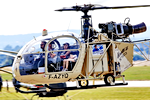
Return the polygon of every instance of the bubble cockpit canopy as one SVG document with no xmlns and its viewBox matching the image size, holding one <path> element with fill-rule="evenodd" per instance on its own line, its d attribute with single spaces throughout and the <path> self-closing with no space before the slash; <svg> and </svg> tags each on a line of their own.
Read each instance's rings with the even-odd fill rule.
<svg viewBox="0 0 150 100">
<path fill-rule="evenodd" d="M 81 46 L 80 42 L 77 38 L 72 35 L 74 34 L 68 34 L 68 33 L 63 35 L 57 36 L 55 35 L 56 37 L 45 36 L 37 38 L 28 43 L 21 51 L 19 55 L 21 55 L 21 58 L 19 67 L 20 75 L 25 75 L 38 74 L 55 72 L 59 72 L 63 70 L 64 70 L 64 65 L 63 65 L 65 60 L 67 59 L 71 59 L 73 60 L 69 61 L 69 65 L 66 65 L 65 66 L 67 66 L 67 71 L 72 71 L 77 61 L 78 55 L 79 57 L 80 46 Z"/>
</svg>

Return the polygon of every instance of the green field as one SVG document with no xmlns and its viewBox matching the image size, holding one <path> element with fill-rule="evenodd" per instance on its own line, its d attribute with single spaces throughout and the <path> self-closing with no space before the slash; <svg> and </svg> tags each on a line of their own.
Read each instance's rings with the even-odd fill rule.
<svg viewBox="0 0 150 100">
<path fill-rule="evenodd" d="M 150 87 L 103 87 L 94 89 L 78 90 L 74 90 L 68 91 L 65 95 L 66 99 L 69 100 L 150 100 Z M 122 74 L 126 76 L 126 80 L 150 80 L 150 67 L 131 67 L 126 71 Z M 16 93 L 13 87 L 9 88 L 9 91 L 7 91 L 5 87 L 4 87 L 0 93 L 0 100 L 31 100 L 31 98 L 34 94 L 28 94 Z M 56 97 L 54 98 L 39 98 L 39 100 L 65 100 L 64 97 Z M 7 79 L 7 80 L 11 80 L 12 78 L 12 76 L 8 74 L 1 73 L 2 76 L 4 81 Z M 38 96 L 35 96 L 32 100 L 37 100 L 38 98 Z M 120 80 L 119 78 L 118 80 Z"/>
<path fill-rule="evenodd" d="M 94 89 L 78 90 L 73 90 L 69 91 L 65 94 L 65 98 L 68 100 L 150 100 L 150 87 L 135 87 L 137 88 L 129 87 L 124 88 L 122 87 L 102 87 L 100 88 Z M 26 94 L 16 93 L 13 87 L 9 89 L 10 92 L 7 91 L 5 87 L 4 89 L 3 87 L 2 92 L 0 92 L 0 100 L 31 100 L 31 97 L 35 94 Z M 43 98 L 39 98 L 39 100 L 65 100 L 64 97 L 57 97 L 49 98 L 45 97 Z M 38 100 L 38 96 L 34 96 L 32 100 Z"/>
<path fill-rule="evenodd" d="M 5 80 L 11 81 L 12 79 L 12 75 L 7 73 L 1 73 L 1 74 L 3 81 L 7 81 Z"/>
<path fill-rule="evenodd" d="M 145 80 L 150 80 L 150 66 L 143 66 L 139 67 L 131 67 L 121 74 L 124 75 L 125 75 L 125 79 L 128 80 L 142 80 L 140 81 Z"/>
</svg>

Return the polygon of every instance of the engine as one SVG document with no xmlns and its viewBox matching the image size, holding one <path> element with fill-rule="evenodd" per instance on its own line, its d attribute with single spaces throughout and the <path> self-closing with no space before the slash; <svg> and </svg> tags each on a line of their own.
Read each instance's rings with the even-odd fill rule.
<svg viewBox="0 0 150 100">
<path fill-rule="evenodd" d="M 146 26 L 144 22 L 141 23 L 136 25 L 132 25 L 128 23 L 124 24 L 120 23 L 118 24 L 115 22 L 109 22 L 107 23 L 99 23 L 99 28 L 101 29 L 101 33 L 107 33 L 107 34 L 109 38 L 114 40 L 122 38 L 126 38 L 130 35 L 139 33 L 147 31 L 146 30 Z"/>
</svg>

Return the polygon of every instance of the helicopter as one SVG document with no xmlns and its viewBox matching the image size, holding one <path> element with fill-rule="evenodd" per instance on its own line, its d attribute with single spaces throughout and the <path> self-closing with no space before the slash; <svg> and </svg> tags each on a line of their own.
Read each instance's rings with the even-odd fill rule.
<svg viewBox="0 0 150 100">
<path fill-rule="evenodd" d="M 125 76 L 121 74 L 133 65 L 133 51 L 134 43 L 129 37 L 129 35 L 141 33 L 146 31 L 146 26 L 144 22 L 136 25 L 132 25 L 129 23 L 131 19 L 127 18 L 124 20 L 129 22 L 125 23 L 117 23 L 112 21 L 105 23 L 99 23 L 98 27 L 102 30 L 100 31 L 95 30 L 92 26 L 92 20 L 91 15 L 88 15 L 88 12 L 92 10 L 105 9 L 120 9 L 127 8 L 146 7 L 150 7 L 150 5 L 125 6 L 108 7 L 106 6 L 98 6 L 90 4 L 86 4 L 82 6 L 77 5 L 70 8 L 66 8 L 55 10 L 56 11 L 78 11 L 83 12 L 84 15 L 81 18 L 81 36 L 79 36 L 75 33 L 71 32 L 60 32 L 52 33 L 48 34 L 47 30 L 43 28 L 42 36 L 35 38 L 29 42 L 25 45 L 23 47 L 17 54 L 13 62 L 12 66 L 12 70 L 13 76 L 17 81 L 29 84 L 45 84 L 44 86 L 49 89 L 67 89 L 65 90 L 74 89 L 78 89 L 91 87 L 89 85 L 89 80 L 93 80 L 93 86 L 95 80 L 104 80 L 105 84 L 104 86 L 112 85 L 116 85 L 115 79 L 120 77 L 123 79 L 123 83 L 120 85 L 128 85 L 125 81 Z M 46 84 L 53 84 L 62 83 L 69 81 L 76 81 L 76 88 L 58 87 L 54 87 Z M 6 52 L 10 53 L 12 52 L 1 50 L 1 52 Z M 20 92 L 24 92 L 16 88 Z M 33 92 L 38 92 L 37 90 Z"/>
</svg>

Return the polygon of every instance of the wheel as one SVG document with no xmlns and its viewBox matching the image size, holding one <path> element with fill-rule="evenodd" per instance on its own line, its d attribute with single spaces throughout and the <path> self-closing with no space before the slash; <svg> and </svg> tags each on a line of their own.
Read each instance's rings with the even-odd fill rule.
<svg viewBox="0 0 150 100">
<path fill-rule="evenodd" d="M 83 86 L 88 86 L 89 83 L 88 80 L 81 80 L 83 81 L 78 81 L 79 85 L 80 86 L 85 87 Z"/>
<path fill-rule="evenodd" d="M 109 74 L 110 75 L 106 75 L 104 78 L 104 81 L 106 85 L 110 85 L 115 82 L 115 77 L 113 75 Z"/>
</svg>

